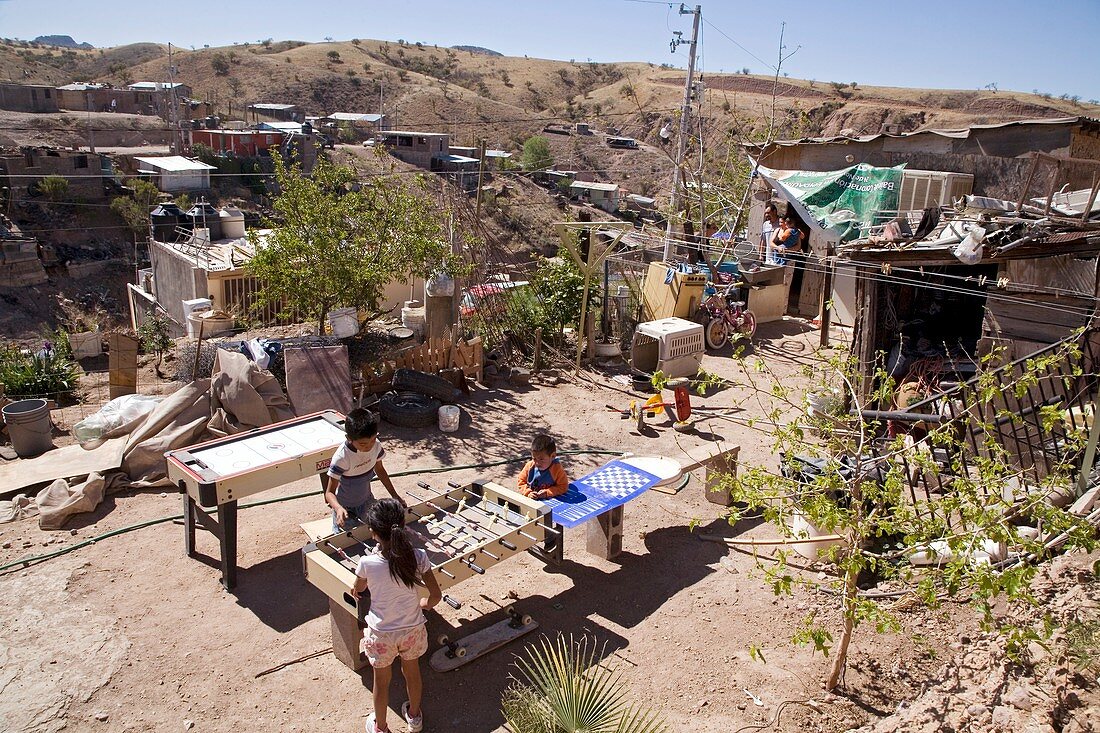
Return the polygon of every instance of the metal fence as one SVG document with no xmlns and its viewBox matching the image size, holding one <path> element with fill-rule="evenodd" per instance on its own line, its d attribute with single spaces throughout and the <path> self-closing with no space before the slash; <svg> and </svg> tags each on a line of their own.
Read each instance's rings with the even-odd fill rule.
<svg viewBox="0 0 1100 733">
<path fill-rule="evenodd" d="M 929 439 L 918 442 L 918 448 L 930 451 L 933 467 L 909 453 L 895 451 L 894 442 L 885 436 L 874 442 L 874 458 L 898 462 L 907 480 L 908 499 L 922 512 L 941 513 L 939 498 L 950 496 L 957 477 L 978 478 L 980 463 L 991 462 L 1001 470 L 1013 488 L 1025 492 L 1056 472 L 1079 471 L 1082 458 L 1080 438 L 1087 432 L 1097 390 L 1100 361 L 1100 330 L 1090 329 L 980 375 L 908 407 L 904 413 L 892 413 L 890 418 L 912 426 L 920 422 L 941 424 L 954 436 L 940 445 Z M 866 418 L 884 417 L 881 413 L 864 412 Z M 952 516 L 941 516 L 951 524 Z M 1000 484 L 992 490 L 1005 491 Z"/>
</svg>

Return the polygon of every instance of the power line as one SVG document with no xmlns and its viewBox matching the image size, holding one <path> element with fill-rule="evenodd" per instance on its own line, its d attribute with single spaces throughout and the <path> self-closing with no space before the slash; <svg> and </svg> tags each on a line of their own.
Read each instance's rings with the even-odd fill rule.
<svg viewBox="0 0 1100 733">
<path fill-rule="evenodd" d="M 776 66 L 760 58 L 750 51 L 740 43 L 706 18 L 702 18 L 704 22 L 725 38 L 757 61 L 763 64 L 774 71 L 778 71 Z"/>
</svg>

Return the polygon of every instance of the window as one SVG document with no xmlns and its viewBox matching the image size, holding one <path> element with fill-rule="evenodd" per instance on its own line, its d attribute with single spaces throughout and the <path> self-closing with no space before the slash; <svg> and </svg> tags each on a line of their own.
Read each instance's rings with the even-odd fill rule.
<svg viewBox="0 0 1100 733">
<path fill-rule="evenodd" d="M 88 168 L 88 158 L 85 154 L 80 156 L 75 156 L 73 159 L 75 169 L 84 169 Z"/>
<path fill-rule="evenodd" d="M 398 145 L 402 147 L 411 147 L 413 143 L 412 138 L 407 136 L 398 137 Z"/>
<path fill-rule="evenodd" d="M 425 137 L 418 137 L 417 140 L 417 144 L 420 145 L 426 145 L 427 141 Z"/>
<path fill-rule="evenodd" d="M 30 168 L 36 167 L 33 151 L 27 150 L 24 153 L 24 163 L 25 167 Z"/>
<path fill-rule="evenodd" d="M 46 99 L 50 99 L 51 97 L 51 92 L 52 90 L 48 88 L 44 90 L 44 94 Z"/>
</svg>

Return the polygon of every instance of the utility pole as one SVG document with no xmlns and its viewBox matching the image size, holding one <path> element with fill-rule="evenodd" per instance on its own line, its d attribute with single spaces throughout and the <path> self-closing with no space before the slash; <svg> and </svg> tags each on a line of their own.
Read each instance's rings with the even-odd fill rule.
<svg viewBox="0 0 1100 733">
<path fill-rule="evenodd" d="M 486 142 L 483 137 L 479 142 L 479 166 L 476 197 L 476 206 L 475 219 L 480 224 L 480 219 L 482 196 L 482 188 L 485 169 L 485 160 Z"/>
<path fill-rule="evenodd" d="M 172 62 L 172 44 L 168 43 L 168 102 L 169 106 L 168 115 L 168 122 L 172 131 L 170 141 L 170 153 L 179 155 L 182 151 L 181 136 L 182 131 L 178 119 L 178 102 L 174 80 L 175 76 L 175 68 Z"/>
<path fill-rule="evenodd" d="M 682 2 L 679 9 L 679 15 L 694 15 L 692 36 L 689 52 L 689 61 L 680 116 L 673 184 L 663 257 L 667 261 L 670 257 L 672 241 L 675 230 L 675 220 L 679 213 L 682 197 L 682 167 L 687 145 L 691 107 L 692 88 L 701 13 L 701 6 L 697 5 L 690 12 Z M 678 33 L 676 38 L 670 43 L 673 54 L 682 41 Z"/>
</svg>

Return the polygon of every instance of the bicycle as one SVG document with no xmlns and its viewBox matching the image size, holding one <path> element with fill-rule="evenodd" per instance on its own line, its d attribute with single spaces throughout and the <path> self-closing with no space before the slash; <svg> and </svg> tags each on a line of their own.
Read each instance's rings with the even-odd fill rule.
<svg viewBox="0 0 1100 733">
<path fill-rule="evenodd" d="M 745 302 L 732 300 L 731 292 L 738 286 L 732 283 L 706 297 L 700 305 L 695 318 L 704 326 L 704 340 L 707 348 L 715 350 L 723 348 L 729 340 L 731 332 L 750 341 L 756 330 L 756 319 L 754 314 L 745 307 Z"/>
</svg>

